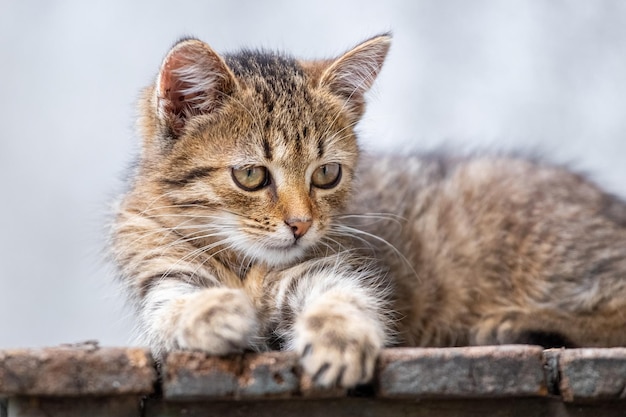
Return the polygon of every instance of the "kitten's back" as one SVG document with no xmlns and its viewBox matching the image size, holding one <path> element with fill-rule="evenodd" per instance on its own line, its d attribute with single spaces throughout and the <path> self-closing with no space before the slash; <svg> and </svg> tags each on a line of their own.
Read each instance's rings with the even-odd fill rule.
<svg viewBox="0 0 626 417">
<path fill-rule="evenodd" d="M 624 225 L 626 206 L 621 200 L 607 194 L 583 177 L 561 168 L 519 158 L 500 156 L 479 156 L 463 158 L 431 155 L 423 157 L 379 157 L 365 160 L 359 175 L 362 187 L 356 195 L 351 209 L 365 213 L 392 213 L 399 217 L 374 222 L 361 219 L 357 227 L 388 242 L 370 239 L 384 257 L 396 278 L 398 308 L 404 317 L 405 333 L 410 344 L 441 345 L 476 343 L 472 331 L 487 313 L 500 311 L 539 317 L 543 314 L 548 322 L 561 324 L 585 314 L 605 314 L 606 329 L 602 329 L 602 319 L 587 323 L 588 333 L 568 335 L 575 345 L 588 345 L 608 340 L 613 344 L 626 343 L 626 334 L 623 327 L 616 337 L 608 336 L 610 326 L 620 327 L 618 310 L 626 308 L 626 229 Z M 559 319 L 549 317 L 546 309 L 556 312 Z"/>
</svg>

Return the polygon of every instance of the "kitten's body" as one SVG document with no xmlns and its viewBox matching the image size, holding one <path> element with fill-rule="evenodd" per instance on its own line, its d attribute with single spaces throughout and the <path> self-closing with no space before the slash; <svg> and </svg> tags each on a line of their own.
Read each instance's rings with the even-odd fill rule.
<svg viewBox="0 0 626 417">
<path fill-rule="evenodd" d="M 367 162 L 361 171 L 359 189 L 367 191 L 357 194 L 350 209 L 397 214 L 399 218 L 375 223 L 364 221 L 356 227 L 390 242 L 389 246 L 377 244 L 382 251 L 377 256 L 390 267 L 397 290 L 397 310 L 402 318 L 398 323 L 403 344 L 423 346 L 444 346 L 473 344 L 532 343 L 551 345 L 550 338 L 575 346 L 609 346 L 626 345 L 626 206 L 584 179 L 563 169 L 512 157 L 482 156 L 455 159 L 429 156 L 408 158 L 378 157 Z M 395 255 L 391 245 L 399 250 L 403 256 Z"/>
<path fill-rule="evenodd" d="M 142 103 L 141 124 L 144 146 L 133 186 L 122 202 L 114 230 L 113 251 L 132 298 L 137 304 L 142 337 L 158 354 L 181 347 L 220 354 L 252 348 L 278 347 L 300 351 L 304 368 L 320 385 L 350 385 L 370 379 L 377 353 L 383 345 L 434 346 L 528 342 L 585 346 L 626 345 L 626 205 L 567 171 L 519 159 L 502 157 L 459 158 L 428 156 L 402 157 L 380 156 L 359 160 L 353 127 L 363 113 L 363 96 L 383 64 L 390 38 L 383 35 L 363 43 L 336 60 L 305 62 L 266 53 L 247 52 L 222 58 L 201 41 L 189 40 L 178 43 L 166 57 L 155 85 L 146 90 Z"/>
</svg>

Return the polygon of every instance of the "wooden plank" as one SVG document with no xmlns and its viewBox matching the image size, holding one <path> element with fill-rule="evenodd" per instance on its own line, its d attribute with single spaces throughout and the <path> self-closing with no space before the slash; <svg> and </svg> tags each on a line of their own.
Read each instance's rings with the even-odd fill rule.
<svg viewBox="0 0 626 417">
<path fill-rule="evenodd" d="M 614 400 L 626 400 L 626 348 L 613 348 L 605 349 L 588 348 L 584 349 L 570 349 L 562 350 L 559 354 L 558 362 L 560 378 L 560 392 L 564 401 L 591 401 Z M 626 416 L 626 402 L 622 402 L 624 408 Z"/>
<path fill-rule="evenodd" d="M 149 351 L 136 348 L 100 348 L 96 346 L 78 348 L 73 346 L 53 348 L 4 350 L 0 352 L 0 396 L 58 396 L 62 397 L 88 395 L 106 396 L 132 394 L 148 394 L 153 392 L 157 376 L 153 361 Z"/>
<path fill-rule="evenodd" d="M 388 398 L 478 398 L 487 397 L 491 398 L 512 397 L 546 396 L 548 392 L 544 371 L 543 349 L 536 346 L 513 345 L 509 346 L 487 346 L 440 349 L 436 348 L 418 349 L 389 349 L 382 353 L 379 362 L 378 387 L 378 396 Z"/>
</svg>

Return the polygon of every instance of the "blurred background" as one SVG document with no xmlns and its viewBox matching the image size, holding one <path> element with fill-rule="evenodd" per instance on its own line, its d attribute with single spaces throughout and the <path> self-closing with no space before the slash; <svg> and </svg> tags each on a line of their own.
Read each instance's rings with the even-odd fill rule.
<svg viewBox="0 0 626 417">
<path fill-rule="evenodd" d="M 257 46 L 283 50 L 304 58 L 334 56 L 373 34 L 391 30 L 395 36 L 390 56 L 372 94 L 365 120 L 359 126 L 364 147 L 373 152 L 412 149 L 430 149 L 445 145 L 452 149 L 528 149 L 587 173 L 611 192 L 626 197 L 626 4 L 621 0 L 582 0 L 520 1 L 454 0 L 180 1 L 0 0 L 0 291 L 0 348 L 49 345 L 97 338 L 104 345 L 126 345 L 131 337 L 132 312 L 123 307 L 123 300 L 115 286 L 113 269 L 103 261 L 109 206 L 123 187 L 122 177 L 139 144 L 134 131 L 135 103 L 139 89 L 151 82 L 168 47 L 182 35 L 195 35 L 221 51 Z"/>
</svg>

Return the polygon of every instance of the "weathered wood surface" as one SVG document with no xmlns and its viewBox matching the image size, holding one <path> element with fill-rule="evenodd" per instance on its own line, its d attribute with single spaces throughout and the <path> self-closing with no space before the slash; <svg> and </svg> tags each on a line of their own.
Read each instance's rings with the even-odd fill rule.
<svg viewBox="0 0 626 417">
<path fill-rule="evenodd" d="M 291 352 L 248 353 L 215 358 L 198 352 L 175 352 L 168 355 L 160 368 L 160 375 L 149 351 L 137 348 L 101 348 L 94 344 L 52 348 L 0 350 L 0 417 L 49 416 L 189 416 L 219 415 L 230 416 L 247 414 L 276 417 L 292 415 L 305 416 L 466 416 L 626 416 L 626 348 L 600 349 L 559 349 L 545 350 L 535 346 L 497 346 L 433 349 L 387 349 L 380 354 L 374 383 L 354 390 L 333 389 L 323 390 L 315 388 L 308 377 L 301 372 L 296 354 Z"/>
</svg>

